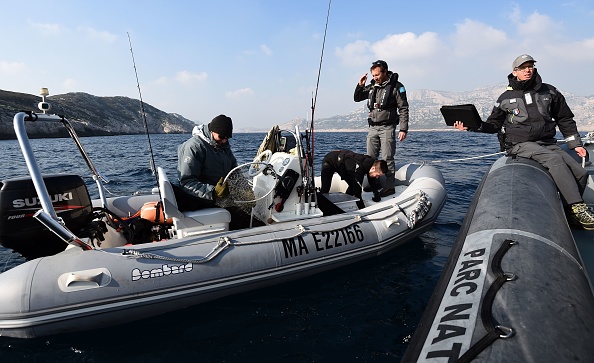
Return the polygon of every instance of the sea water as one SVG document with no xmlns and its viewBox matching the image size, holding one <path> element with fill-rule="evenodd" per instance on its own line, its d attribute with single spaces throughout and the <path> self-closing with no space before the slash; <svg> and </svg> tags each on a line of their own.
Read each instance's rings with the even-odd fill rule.
<svg viewBox="0 0 594 363">
<path fill-rule="evenodd" d="M 496 135 L 449 131 L 412 131 L 397 147 L 397 163 L 426 162 L 436 166 L 445 177 L 448 200 L 432 229 L 407 244 L 381 256 L 282 285 L 240 294 L 159 316 L 110 328 L 24 340 L 0 337 L 0 362 L 177 362 L 188 361 L 213 362 L 397 362 L 402 357 L 440 275 L 480 180 L 497 156 L 474 159 L 470 158 L 499 152 Z M 151 149 L 155 164 L 164 168 L 171 181 L 176 179 L 177 146 L 190 136 L 189 135 L 142 135 L 80 138 L 98 170 L 111 179 L 106 187 L 114 196 L 149 191 L 156 185 L 156 177 L 151 173 Z M 80 154 L 70 139 L 37 139 L 30 141 L 44 173 L 60 172 L 83 175 L 92 197 L 97 198 L 96 189 Z M 365 133 L 333 133 L 315 132 L 313 145 L 315 162 L 319 163 L 327 152 L 342 148 L 365 154 Z M 26 166 L 16 140 L 0 141 L 0 179 L 27 175 Z M 229 141 L 239 163 L 252 161 L 265 133 L 237 134 Z M 25 262 L 20 256 L 0 247 L 0 273 Z"/>
</svg>

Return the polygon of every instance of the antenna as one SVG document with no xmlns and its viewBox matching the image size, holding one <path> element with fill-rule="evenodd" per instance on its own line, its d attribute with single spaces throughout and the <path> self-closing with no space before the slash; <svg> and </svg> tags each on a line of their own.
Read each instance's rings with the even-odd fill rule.
<svg viewBox="0 0 594 363">
<path fill-rule="evenodd" d="M 38 107 L 45 115 L 51 109 L 51 105 L 50 104 L 46 102 L 46 96 L 50 95 L 49 94 L 48 88 L 44 88 L 46 87 L 40 89 L 40 94 L 42 97 L 42 101 L 38 103 Z"/>
<path fill-rule="evenodd" d="M 152 173 L 156 180 L 157 188 L 159 188 L 159 185 L 155 166 L 154 157 L 150 136 L 147 123 L 146 114 L 144 108 L 144 103 L 142 97 L 141 90 L 138 77 L 137 70 L 134 57 L 131 40 L 129 33 L 127 32 L 128 37 L 130 46 L 130 50 L 132 58 L 135 75 L 139 94 L 141 110 L 143 118 L 144 125 L 149 147 L 150 159 L 150 165 Z"/>
</svg>

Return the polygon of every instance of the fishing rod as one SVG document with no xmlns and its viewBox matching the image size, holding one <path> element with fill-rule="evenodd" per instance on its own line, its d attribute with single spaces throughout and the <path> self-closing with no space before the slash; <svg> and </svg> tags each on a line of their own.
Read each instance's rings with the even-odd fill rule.
<svg viewBox="0 0 594 363">
<path fill-rule="evenodd" d="M 313 200 L 317 202 L 316 198 L 313 166 L 314 152 L 314 117 L 320 78 L 323 58 L 328 26 L 331 4 L 331 0 L 329 0 L 323 40 L 316 85 L 314 97 L 312 98 L 310 132 L 310 136 L 308 137 L 306 129 L 306 146 L 307 150 L 306 155 L 306 168 L 308 172 L 307 181 L 308 186 L 304 189 L 306 194 L 305 199 L 306 203 L 308 200 L 307 196 L 309 184 L 311 182 L 313 190 Z M 309 172 L 311 167 L 311 176 Z"/>
<path fill-rule="evenodd" d="M 325 46 L 329 17 L 330 14 L 331 0 L 329 0 L 327 15 L 324 34 L 323 40 L 320 60 L 317 78 L 316 86 L 315 91 L 315 95 L 312 99 L 312 104 L 311 108 L 312 112 L 311 123 L 310 128 L 312 136 L 312 153 L 313 151 L 313 142 L 314 120 L 314 115 L 317 98 L 318 91 L 322 65 L 323 58 Z"/>
<path fill-rule="evenodd" d="M 156 180 L 157 188 L 159 188 L 159 185 L 155 165 L 153 150 L 149 132 L 147 120 L 146 115 L 144 108 L 144 103 L 142 97 L 136 65 L 132 47 L 131 39 L 129 33 L 127 32 L 133 64 L 137 85 L 138 90 L 139 94 L 141 110 L 143 118 L 144 125 L 149 147 L 150 161 L 150 165 L 151 171 Z"/>
</svg>

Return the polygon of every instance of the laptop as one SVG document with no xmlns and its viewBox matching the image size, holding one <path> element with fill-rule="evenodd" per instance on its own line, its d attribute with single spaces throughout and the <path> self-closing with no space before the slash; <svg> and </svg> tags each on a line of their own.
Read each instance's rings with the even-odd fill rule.
<svg viewBox="0 0 594 363">
<path fill-rule="evenodd" d="M 464 126 L 470 128 L 477 128 L 481 126 L 481 119 L 476 108 L 473 104 L 465 104 L 461 105 L 442 106 L 440 110 L 448 126 L 453 126 L 455 121 L 459 121 L 463 122 Z"/>
</svg>

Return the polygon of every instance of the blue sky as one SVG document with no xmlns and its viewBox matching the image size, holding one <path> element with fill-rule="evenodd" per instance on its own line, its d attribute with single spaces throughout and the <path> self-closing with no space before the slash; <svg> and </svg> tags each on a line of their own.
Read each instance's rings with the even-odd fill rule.
<svg viewBox="0 0 594 363">
<path fill-rule="evenodd" d="M 2 15 L 0 23 L 0 89 L 37 95 L 39 87 L 48 87 L 52 95 L 78 91 L 100 96 L 124 96 L 139 99 L 127 34 L 131 37 L 144 102 L 168 112 L 177 113 L 197 122 L 208 122 L 221 112 L 233 118 L 236 128 L 267 128 L 298 117 L 311 117 L 311 105 L 317 79 L 328 5 L 326 0 L 305 0 L 149 1 L 65 1 L 28 1 L 0 0 Z M 315 113 L 315 118 L 346 114 L 362 106 L 352 101 L 354 86 L 375 59 L 385 59 L 409 91 L 420 89 L 464 91 L 505 82 L 514 58 L 524 52 L 533 55 L 544 80 L 565 92 L 586 96 L 594 94 L 594 1 L 398 1 L 371 2 L 344 0 L 332 0 Z"/>
</svg>

